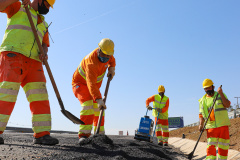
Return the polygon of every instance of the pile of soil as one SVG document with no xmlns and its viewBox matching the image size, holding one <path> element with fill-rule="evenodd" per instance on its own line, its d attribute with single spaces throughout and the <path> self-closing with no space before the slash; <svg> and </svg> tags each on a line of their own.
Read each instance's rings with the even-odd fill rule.
<svg viewBox="0 0 240 160">
<path fill-rule="evenodd" d="M 235 150 L 240 151 L 240 131 L 239 126 L 240 122 L 240 118 L 230 119 L 231 125 L 229 128 L 230 142 L 230 149 L 231 149 Z M 170 137 L 182 137 L 183 133 L 187 139 L 190 139 L 196 141 L 198 140 L 200 133 L 197 125 L 193 127 L 186 127 L 175 130 L 170 131 Z M 207 136 L 206 131 L 204 131 L 201 137 L 200 141 L 203 142 L 207 142 Z"/>
<path fill-rule="evenodd" d="M 132 136 L 111 136 L 99 135 L 91 137 L 81 146 L 78 143 L 78 136 L 74 134 L 51 134 L 51 136 L 58 138 L 60 143 L 54 146 L 40 145 L 35 145 L 31 143 L 33 139 L 32 134 L 28 133 L 10 133 L 4 132 L 3 136 L 5 143 L 4 145 L 0 145 L 0 159 L 22 159 L 55 160 L 95 160 L 95 159 L 102 160 L 156 160 L 186 160 L 186 156 L 176 149 L 171 146 L 165 147 L 157 145 L 157 141 L 155 138 L 153 143 L 135 140 Z"/>
</svg>

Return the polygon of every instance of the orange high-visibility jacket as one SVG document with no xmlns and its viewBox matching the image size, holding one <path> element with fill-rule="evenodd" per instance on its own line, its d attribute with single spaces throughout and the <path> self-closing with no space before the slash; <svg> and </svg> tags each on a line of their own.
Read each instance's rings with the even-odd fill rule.
<svg viewBox="0 0 240 160">
<path fill-rule="evenodd" d="M 148 105 L 155 100 L 155 95 L 154 95 L 150 97 L 146 100 L 146 106 L 150 106 Z M 169 97 L 168 99 L 165 106 L 162 110 L 162 113 L 164 113 L 168 110 L 169 106 Z"/>
<path fill-rule="evenodd" d="M 115 67 L 116 65 L 115 59 L 114 56 L 111 56 L 108 62 L 104 63 L 100 62 L 98 58 L 98 52 L 97 54 L 98 48 L 96 48 L 96 49 L 86 56 L 85 56 L 76 70 L 73 75 L 72 81 L 72 85 L 74 88 L 74 86 L 83 84 L 87 85 L 89 91 L 94 100 L 101 98 L 102 98 L 99 88 L 101 87 L 102 81 L 102 80 L 99 82 L 97 82 L 98 77 L 104 74 L 106 71 L 108 67 Z M 81 74 L 80 76 L 79 70 L 81 69 L 85 72 L 86 76 L 86 80 Z"/>
</svg>

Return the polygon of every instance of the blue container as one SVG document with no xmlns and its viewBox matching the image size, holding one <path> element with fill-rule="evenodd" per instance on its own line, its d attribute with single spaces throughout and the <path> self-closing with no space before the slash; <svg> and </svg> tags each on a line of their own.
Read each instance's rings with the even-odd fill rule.
<svg viewBox="0 0 240 160">
<path fill-rule="evenodd" d="M 150 132 L 152 120 L 147 117 L 142 117 L 140 121 L 138 132 L 145 133 L 146 134 L 150 134 Z"/>
</svg>

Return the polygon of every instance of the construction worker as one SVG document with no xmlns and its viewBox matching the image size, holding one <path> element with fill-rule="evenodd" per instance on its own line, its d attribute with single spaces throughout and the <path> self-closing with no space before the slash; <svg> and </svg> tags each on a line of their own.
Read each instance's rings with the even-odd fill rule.
<svg viewBox="0 0 240 160">
<path fill-rule="evenodd" d="M 150 110 L 154 109 L 148 105 L 152 102 L 155 109 L 153 110 L 152 114 L 155 118 L 156 130 L 156 134 L 158 141 L 158 145 L 164 146 L 168 146 L 169 130 L 168 117 L 169 99 L 168 97 L 164 95 L 165 93 L 165 89 L 163 85 L 160 85 L 158 88 L 158 94 L 154 95 L 150 97 L 146 100 L 146 108 Z M 159 117 L 158 115 L 159 112 Z"/>
<path fill-rule="evenodd" d="M 80 102 L 82 109 L 80 113 L 80 119 L 86 124 L 80 125 L 79 134 L 78 132 L 80 146 L 84 141 L 84 139 L 88 138 L 91 134 L 92 126 L 93 124 L 95 133 L 97 124 L 101 108 L 106 109 L 106 106 L 102 98 L 100 91 L 101 84 L 108 67 L 108 72 L 107 76 L 112 79 L 115 74 L 115 64 L 116 66 L 114 55 L 113 57 L 114 51 L 114 45 L 113 41 L 108 38 L 103 38 L 98 45 L 99 47 L 95 49 L 89 54 L 83 58 L 83 59 L 76 70 L 73 75 L 72 82 L 72 86 L 73 92 L 76 97 Z M 99 133 L 103 134 L 105 133 L 104 128 L 104 113 L 101 121 Z"/>
<path fill-rule="evenodd" d="M 230 138 L 229 135 L 229 129 L 230 121 L 228 115 L 227 108 L 230 107 L 230 102 L 227 98 L 227 97 L 223 92 L 220 86 L 218 89 L 216 93 L 214 90 L 215 87 L 213 81 L 209 79 L 205 79 L 203 82 L 203 86 L 204 90 L 206 93 L 199 101 L 199 121 L 200 119 L 199 131 L 201 132 L 204 126 L 205 118 L 206 120 L 208 116 L 210 111 L 211 106 L 213 105 L 213 101 L 216 97 L 218 92 L 219 94 L 216 100 L 214 107 L 206 124 L 207 136 L 207 154 L 206 159 L 216 159 L 216 147 L 218 143 L 218 159 L 225 160 L 227 160 L 229 145 Z"/>
<path fill-rule="evenodd" d="M 50 6 L 52 7 L 56 0 L 33 0 L 31 3 L 30 0 L 23 0 L 22 3 L 17 0 L 0 0 L 0 12 L 7 14 L 7 18 L 8 22 L 4 37 L 0 49 L 0 115 L 0 134 L 2 134 L 6 128 L 7 124 L 16 102 L 20 86 L 21 85 L 30 104 L 30 109 L 32 113 L 32 128 L 34 132 L 34 139 L 32 143 L 37 144 L 54 145 L 59 143 L 57 139 L 50 136 L 51 124 L 51 117 L 50 108 L 46 86 L 46 81 L 43 70 L 42 61 L 48 58 L 47 53 L 49 45 L 48 29 L 48 25 L 45 21 L 43 15 L 48 13 Z M 37 28 L 39 38 L 45 53 L 45 55 L 39 55 L 39 50 L 32 31 L 25 8 L 30 5 L 29 12 L 30 10 L 34 24 Z M 4 144 L 4 140 L 0 136 L 0 144 Z"/>
</svg>

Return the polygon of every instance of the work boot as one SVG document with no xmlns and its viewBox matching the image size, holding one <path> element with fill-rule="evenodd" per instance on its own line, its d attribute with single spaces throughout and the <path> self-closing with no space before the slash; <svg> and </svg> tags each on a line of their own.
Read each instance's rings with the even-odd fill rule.
<svg viewBox="0 0 240 160">
<path fill-rule="evenodd" d="M 86 136 L 82 136 L 79 140 L 79 142 L 78 140 L 79 145 L 83 145 L 85 141 L 87 138 Z"/>
<path fill-rule="evenodd" d="M 1 136 L 0 139 L 0 144 L 4 144 L 4 140 Z"/>
<path fill-rule="evenodd" d="M 168 146 L 168 143 L 164 143 L 163 146 Z"/>
<path fill-rule="evenodd" d="M 55 145 L 59 143 L 58 139 L 54 138 L 49 135 L 45 135 L 45 136 L 38 138 L 34 138 L 33 143 L 36 144 L 51 145 Z"/>
<path fill-rule="evenodd" d="M 158 145 L 163 146 L 163 142 L 158 142 Z"/>
</svg>

